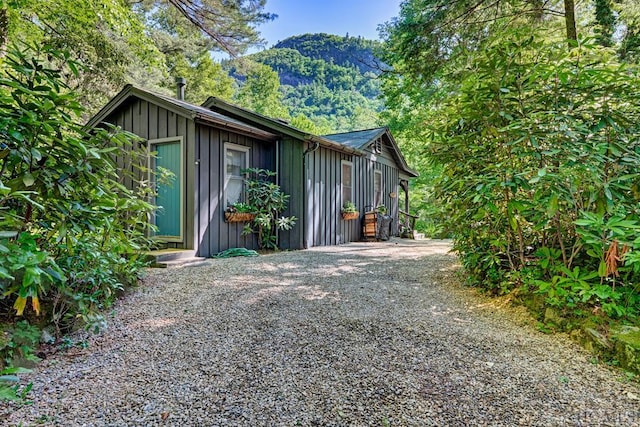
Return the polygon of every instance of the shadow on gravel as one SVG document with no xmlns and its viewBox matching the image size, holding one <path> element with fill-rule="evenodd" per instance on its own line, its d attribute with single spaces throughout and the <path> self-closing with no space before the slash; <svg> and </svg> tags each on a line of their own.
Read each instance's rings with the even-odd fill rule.
<svg viewBox="0 0 640 427">
<path fill-rule="evenodd" d="M 208 260 L 201 265 L 150 272 L 144 286 L 120 301 L 108 332 L 93 339 L 84 354 L 44 362 L 32 376 L 34 405 L 13 410 L 0 407 L 0 425 L 5 415 L 12 425 L 95 426 L 439 426 L 554 426 L 639 425 L 638 386 L 618 383 L 605 367 L 593 365 L 562 337 L 543 335 L 531 328 L 515 325 L 509 309 L 478 308 L 484 298 L 456 283 L 457 260 L 446 241 L 393 241 L 386 243 L 359 243 L 245 258 Z"/>
<path fill-rule="evenodd" d="M 385 286 L 419 282 L 427 274 L 433 277 L 453 274 L 458 268 L 457 259 L 446 252 L 451 248 L 448 241 L 431 241 L 402 243 L 392 241 L 384 243 L 354 243 L 342 246 L 314 248 L 306 251 L 279 253 L 261 257 L 253 263 L 248 264 L 242 274 L 232 278 L 224 286 L 231 284 L 256 291 L 253 295 L 244 299 L 246 303 L 251 304 L 289 292 L 299 293 L 301 298 L 308 300 L 321 300 L 325 298 L 339 299 L 343 290 L 364 285 L 373 286 L 384 283 Z M 426 258 L 434 258 L 427 262 Z"/>
</svg>

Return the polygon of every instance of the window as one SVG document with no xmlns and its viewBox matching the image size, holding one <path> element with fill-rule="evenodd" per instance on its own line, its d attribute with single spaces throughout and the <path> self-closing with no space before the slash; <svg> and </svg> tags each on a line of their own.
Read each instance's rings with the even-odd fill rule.
<svg viewBox="0 0 640 427">
<path fill-rule="evenodd" d="M 341 179 L 342 187 L 342 204 L 349 202 L 353 202 L 353 166 L 351 162 L 345 161 L 344 160 L 341 162 L 342 168 L 342 175 Z"/>
<path fill-rule="evenodd" d="M 242 173 L 244 169 L 248 168 L 249 153 L 250 147 L 248 147 L 227 143 L 225 145 L 225 182 L 224 189 L 227 206 L 234 203 L 244 201 L 244 183 L 246 174 Z"/>
<path fill-rule="evenodd" d="M 382 183 L 382 172 L 377 169 L 374 173 L 374 209 L 383 203 L 382 196 L 383 192 Z"/>
</svg>

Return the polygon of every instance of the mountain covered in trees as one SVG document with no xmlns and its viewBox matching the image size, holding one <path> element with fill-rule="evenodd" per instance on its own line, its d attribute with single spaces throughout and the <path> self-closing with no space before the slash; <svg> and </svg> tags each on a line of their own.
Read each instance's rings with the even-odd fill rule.
<svg viewBox="0 0 640 427">
<path fill-rule="evenodd" d="M 241 87 L 246 83 L 249 69 L 255 69 L 255 63 L 265 65 L 277 73 L 280 86 L 281 102 L 292 117 L 305 117 L 315 124 L 315 130 L 330 132 L 366 128 L 376 126 L 378 113 L 383 109 L 383 103 L 379 98 L 381 89 L 379 77 L 385 66 L 375 55 L 379 43 L 359 37 L 340 36 L 325 34 L 307 34 L 288 38 L 279 42 L 269 49 L 223 63 Z"/>
</svg>

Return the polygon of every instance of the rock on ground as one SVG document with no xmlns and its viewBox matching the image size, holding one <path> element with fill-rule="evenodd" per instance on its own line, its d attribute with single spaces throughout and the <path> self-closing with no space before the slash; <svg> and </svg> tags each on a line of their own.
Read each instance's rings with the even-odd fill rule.
<svg viewBox="0 0 640 427">
<path fill-rule="evenodd" d="M 61 353 L 41 363 L 25 380 L 33 382 L 31 406 L 0 405 L 0 422 L 4 425 L 103 426 L 585 426 L 640 426 L 640 386 L 609 367 L 592 363 L 591 357 L 563 335 L 549 336 L 538 332 L 525 312 L 460 285 L 459 268 L 447 242 L 396 240 L 382 243 L 361 243 L 245 258 L 209 260 L 199 265 L 151 271 L 141 287 L 118 302 L 106 332 L 88 338 L 88 348 Z"/>
</svg>

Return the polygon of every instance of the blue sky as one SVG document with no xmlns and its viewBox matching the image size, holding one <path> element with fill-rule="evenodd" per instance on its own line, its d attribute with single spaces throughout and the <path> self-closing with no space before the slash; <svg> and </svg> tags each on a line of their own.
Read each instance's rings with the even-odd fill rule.
<svg viewBox="0 0 640 427">
<path fill-rule="evenodd" d="M 343 36 L 349 33 L 350 36 L 361 36 L 368 39 L 378 39 L 377 26 L 398 15 L 400 0 L 267 0 L 265 11 L 277 14 L 278 18 L 271 22 L 262 25 L 258 28 L 263 38 L 267 40 L 266 47 L 270 47 L 279 41 L 293 35 L 321 32 Z"/>
</svg>

